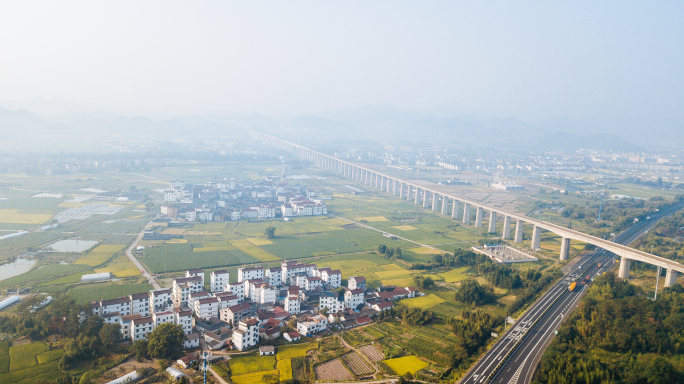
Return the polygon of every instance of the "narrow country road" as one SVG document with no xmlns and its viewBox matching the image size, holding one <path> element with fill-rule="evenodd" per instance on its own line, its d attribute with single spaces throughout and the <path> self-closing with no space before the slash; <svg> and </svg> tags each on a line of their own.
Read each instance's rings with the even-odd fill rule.
<svg viewBox="0 0 684 384">
<path fill-rule="evenodd" d="M 146 230 L 150 228 L 152 221 L 148 222 L 142 230 L 141 230 L 136 239 L 129 247 L 126 251 L 126 254 L 128 257 L 141 272 L 142 275 L 147 279 L 154 289 L 161 289 L 161 287 L 152 276 L 148 270 L 135 257 L 132 252 L 143 237 Z"/>
<path fill-rule="evenodd" d="M 333 214 L 329 214 L 329 216 L 330 216 L 341 219 L 362 227 L 383 233 L 389 233 L 373 227 L 365 225 L 355 221 L 339 216 Z M 427 247 L 433 249 L 434 249 L 440 252 L 440 253 L 445 251 L 430 245 L 420 243 L 403 237 L 397 235 L 391 234 L 392 235 L 399 239 L 416 244 L 422 247 Z"/>
</svg>

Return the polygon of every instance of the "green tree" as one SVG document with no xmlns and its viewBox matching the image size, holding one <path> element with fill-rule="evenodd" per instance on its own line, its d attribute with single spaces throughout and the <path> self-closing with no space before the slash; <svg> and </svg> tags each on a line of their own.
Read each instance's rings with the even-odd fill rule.
<svg viewBox="0 0 684 384">
<path fill-rule="evenodd" d="M 99 337 L 102 343 L 103 347 L 108 348 L 113 346 L 121 340 L 122 336 L 120 328 L 120 324 L 104 324 L 100 330 Z"/>
<path fill-rule="evenodd" d="M 155 330 L 150 334 L 148 346 L 148 352 L 151 357 L 166 359 L 171 359 L 177 357 L 181 352 L 183 348 L 183 343 L 186 338 L 181 326 L 169 323 L 164 323 L 155 328 Z"/>
<path fill-rule="evenodd" d="M 268 226 L 270 227 L 265 228 L 264 233 L 266 239 L 271 239 L 275 237 L 275 232 L 276 228 L 272 226 Z"/>
<path fill-rule="evenodd" d="M 493 289 L 488 286 L 482 286 L 475 280 L 464 280 L 461 285 L 454 295 L 455 300 L 468 304 L 478 306 L 493 301 L 494 299 Z"/>
<path fill-rule="evenodd" d="M 131 347 L 131 352 L 135 355 L 137 360 L 140 361 L 141 359 L 149 356 L 148 348 L 148 344 L 149 344 L 148 340 L 138 340 L 134 342 L 133 343 Z"/>
</svg>

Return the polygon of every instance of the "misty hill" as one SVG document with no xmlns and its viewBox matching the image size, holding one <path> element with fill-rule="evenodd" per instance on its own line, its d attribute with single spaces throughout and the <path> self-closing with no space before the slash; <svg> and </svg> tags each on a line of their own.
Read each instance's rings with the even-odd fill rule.
<svg viewBox="0 0 684 384">
<path fill-rule="evenodd" d="M 142 143 L 151 141 L 219 139 L 245 138 L 247 129 L 263 131 L 304 143 L 323 138 L 341 140 L 368 141 L 396 145 L 401 142 L 419 143 L 423 147 L 448 145 L 454 147 L 491 150 L 505 152 L 530 151 L 574 151 L 581 148 L 601 150 L 636 151 L 640 147 L 615 134 L 582 128 L 580 122 L 568 121 L 547 121 L 537 124 L 524 122 L 513 118 L 499 119 L 478 119 L 468 115 L 436 116 L 403 110 L 390 105 L 362 107 L 321 115 L 298 116 L 281 122 L 259 114 L 243 115 L 200 115 L 182 116 L 161 120 L 144 117 L 89 117 L 81 115 L 64 116 L 57 118 L 41 117 L 23 109 L 15 110 L 0 108 L 0 129 L 3 139 L 0 143 L 0 151 L 100 151 L 116 142 Z"/>
</svg>

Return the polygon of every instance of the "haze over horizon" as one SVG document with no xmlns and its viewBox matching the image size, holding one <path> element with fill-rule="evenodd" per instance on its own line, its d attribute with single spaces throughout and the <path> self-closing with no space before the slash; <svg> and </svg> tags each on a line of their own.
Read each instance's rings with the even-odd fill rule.
<svg viewBox="0 0 684 384">
<path fill-rule="evenodd" d="M 4 5 L 0 17 L 0 34 L 11 38 L 0 40 L 0 54 L 7 59 L 0 62 L 0 108 L 28 110 L 41 116 L 144 116 L 161 120 L 184 115 L 230 114 L 260 114 L 281 120 L 314 115 L 334 119 L 342 111 L 391 105 L 404 112 L 437 117 L 471 116 L 476 119 L 515 119 L 556 130 L 584 133 L 609 132 L 634 140 L 646 129 L 664 134 L 681 131 L 684 126 L 684 75 L 681 70 L 684 66 L 684 4 L 678 2 L 646 3 L 602 2 L 574 2 L 570 4 L 488 2 L 475 4 L 444 2 L 354 2 L 341 4 L 308 2 L 262 4 L 210 1 L 191 5 L 179 2 L 123 2 L 110 3 L 90 2 L 15 2 Z"/>
</svg>

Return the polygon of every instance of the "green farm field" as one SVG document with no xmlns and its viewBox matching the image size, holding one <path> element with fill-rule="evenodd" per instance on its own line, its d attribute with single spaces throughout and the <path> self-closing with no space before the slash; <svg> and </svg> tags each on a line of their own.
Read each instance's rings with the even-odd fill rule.
<svg viewBox="0 0 684 384">
<path fill-rule="evenodd" d="M 10 346 L 11 342 L 2 342 L 0 345 L 0 384 L 29 383 L 38 383 L 49 382 L 63 375 L 56 365 L 64 352 L 62 349 L 48 350 L 47 345 L 42 342 L 35 342 L 14 346 Z"/>
</svg>

